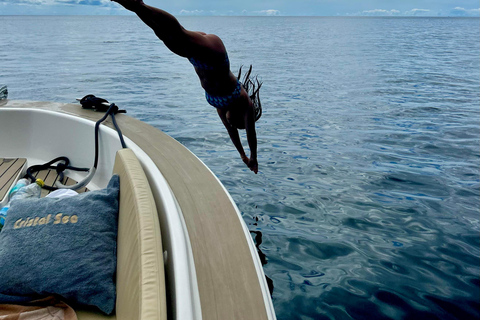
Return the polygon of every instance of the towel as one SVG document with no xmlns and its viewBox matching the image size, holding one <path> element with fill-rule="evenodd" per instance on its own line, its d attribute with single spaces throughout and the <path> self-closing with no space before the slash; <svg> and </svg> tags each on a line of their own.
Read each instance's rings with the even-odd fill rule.
<svg viewBox="0 0 480 320">
<path fill-rule="evenodd" d="M 33 301 L 25 305 L 0 304 L 0 320 L 78 320 L 74 310 L 69 306 L 63 302 L 58 300 L 55 297 L 51 296 L 40 300 Z"/>
</svg>

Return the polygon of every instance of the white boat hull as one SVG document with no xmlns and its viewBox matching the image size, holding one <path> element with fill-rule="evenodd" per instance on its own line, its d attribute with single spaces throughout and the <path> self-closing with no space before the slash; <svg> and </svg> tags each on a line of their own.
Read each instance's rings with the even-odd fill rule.
<svg viewBox="0 0 480 320">
<path fill-rule="evenodd" d="M 202 302 L 215 293 L 205 292 L 205 286 L 198 283 L 195 256 L 192 247 L 196 240 L 190 238 L 188 225 L 192 223 L 186 220 L 175 194 L 154 160 L 126 134 L 125 141 L 128 147 L 133 150 L 144 170 L 153 193 L 159 215 L 166 263 L 165 270 L 169 291 L 169 319 L 200 319 L 208 317 L 208 310 L 202 310 Z M 0 157 L 6 158 L 10 157 L 14 158 L 23 157 L 28 159 L 28 166 L 45 163 L 59 156 L 69 157 L 72 166 L 90 168 L 94 160 L 94 121 L 60 112 L 33 108 L 11 108 L 7 105 L 0 108 Z M 99 137 L 99 158 L 98 167 L 95 175 L 87 187 L 92 190 L 105 187 L 111 176 L 116 153 L 121 147 L 117 132 L 102 124 Z M 223 191 L 228 197 L 240 223 L 257 279 L 264 309 L 256 319 L 276 319 L 262 267 L 248 229 L 242 219 L 239 210 L 222 184 Z M 65 173 L 76 180 L 82 180 L 86 173 L 71 172 Z M 229 313 L 229 309 L 221 310 L 222 306 L 218 303 L 219 311 L 212 310 L 220 315 Z M 203 303 L 203 308 L 212 309 L 210 300 L 207 304 Z M 208 170 L 220 185 L 218 179 Z"/>
</svg>

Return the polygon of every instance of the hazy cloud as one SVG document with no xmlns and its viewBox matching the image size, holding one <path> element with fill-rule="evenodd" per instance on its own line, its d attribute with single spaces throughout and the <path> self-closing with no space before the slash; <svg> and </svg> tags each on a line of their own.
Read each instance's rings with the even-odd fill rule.
<svg viewBox="0 0 480 320">
<path fill-rule="evenodd" d="M 441 16 L 476 17 L 480 16 L 480 9 L 466 9 L 462 7 L 457 7 L 450 9 L 437 11 L 435 10 L 415 8 L 410 10 L 402 11 L 394 9 L 389 10 L 385 9 L 379 9 L 365 10 L 360 12 L 352 13 L 348 13 L 344 15 L 351 16 Z"/>
<path fill-rule="evenodd" d="M 405 15 L 410 16 L 415 16 L 428 15 L 430 14 L 430 10 L 426 9 L 413 9 L 408 11 L 407 12 L 406 10 Z"/>
<path fill-rule="evenodd" d="M 254 11 L 255 14 L 269 16 L 277 16 L 281 15 L 279 10 L 271 9 L 268 10 Z"/>
<path fill-rule="evenodd" d="M 400 15 L 400 11 L 395 9 L 390 10 L 380 9 L 374 9 L 372 10 L 365 10 L 360 13 L 360 15 L 369 16 L 391 16 Z"/>
<path fill-rule="evenodd" d="M 47 4 L 48 1 L 42 0 L 0 0 L 0 3 L 25 5 L 25 4 L 30 5 L 36 5 Z"/>
<path fill-rule="evenodd" d="M 192 15 L 197 16 L 202 15 L 206 15 L 206 12 L 203 10 L 180 10 L 179 14 L 182 15 Z"/>
<path fill-rule="evenodd" d="M 0 3 L 16 4 L 31 5 L 80 5 L 101 6 L 112 6 L 112 2 L 109 0 L 0 0 Z"/>
<path fill-rule="evenodd" d="M 109 0 L 57 0 L 55 1 L 59 4 L 65 3 L 64 4 L 76 5 L 77 4 L 82 5 L 101 6 L 111 6 L 112 4 L 113 3 Z"/>
<path fill-rule="evenodd" d="M 389 2 L 393 8 L 382 8 L 386 2 L 378 0 L 363 1 L 353 0 L 299 0 L 295 1 L 273 0 L 269 1 L 268 7 L 276 9 L 264 9 L 263 4 L 257 0 L 245 0 L 241 2 L 230 0 L 182 0 L 178 1 L 148 0 L 148 4 L 161 8 L 173 14 L 201 16 L 199 15 L 241 15 L 256 16 L 307 15 L 332 16 L 336 15 L 341 16 L 445 16 L 476 17 L 480 16 L 480 11 L 478 7 L 478 0 L 395 0 Z M 0 0 L 1 14 L 123 14 L 132 14 L 116 3 L 109 0 Z"/>
<path fill-rule="evenodd" d="M 234 15 L 238 15 L 238 14 L 246 16 L 279 16 L 281 11 L 273 9 L 257 11 L 251 11 L 243 10 L 240 12 L 235 12 L 231 10 L 227 11 L 220 12 L 215 10 L 208 11 L 202 10 L 189 10 L 183 9 L 179 11 L 179 15 L 196 16 L 204 16 L 221 15 L 225 16 L 226 15 L 230 16 Z"/>
<path fill-rule="evenodd" d="M 456 7 L 450 11 L 450 15 L 453 16 L 480 16 L 480 9 L 467 9 L 460 7 Z"/>
</svg>

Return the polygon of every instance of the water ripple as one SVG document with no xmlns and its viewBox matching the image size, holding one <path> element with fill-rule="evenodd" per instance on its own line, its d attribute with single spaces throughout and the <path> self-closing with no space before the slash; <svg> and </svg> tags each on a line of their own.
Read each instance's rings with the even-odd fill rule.
<svg viewBox="0 0 480 320">
<path fill-rule="evenodd" d="M 204 94 L 189 62 L 170 53 L 136 17 L 18 17 L 0 16 L 0 31 L 9 50 L 0 50 L 2 69 L 0 82 L 9 86 L 10 98 L 66 102 L 90 93 L 103 97 L 128 110 L 129 114 L 168 133 L 190 149 L 208 165 L 231 193 L 256 241 L 263 260 L 265 273 L 273 282 L 273 299 L 278 319 L 479 319 L 480 295 L 480 174 L 479 58 L 480 54 L 478 19 L 400 18 L 234 17 L 180 17 L 186 28 L 219 34 L 228 48 L 232 69 L 252 63 L 264 83 L 262 90 L 263 117 L 257 122 L 259 174 L 255 176 L 244 166 L 213 109 L 204 101 Z"/>
</svg>

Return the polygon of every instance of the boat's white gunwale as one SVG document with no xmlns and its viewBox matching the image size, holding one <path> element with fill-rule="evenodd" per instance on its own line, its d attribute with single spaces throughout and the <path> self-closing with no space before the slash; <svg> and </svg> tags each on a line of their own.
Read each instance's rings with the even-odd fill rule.
<svg viewBox="0 0 480 320">
<path fill-rule="evenodd" d="M 200 300 L 193 255 L 187 228 L 180 208 L 171 189 L 163 175 L 144 150 L 143 150 L 128 137 L 124 136 L 126 144 L 137 156 L 147 176 L 157 207 L 163 208 L 168 217 L 160 215 L 162 232 L 170 241 L 164 244 L 164 248 L 167 248 L 167 258 L 166 265 L 172 268 L 168 273 L 170 281 L 174 280 L 175 308 L 175 319 L 202 319 Z M 75 121 L 94 128 L 95 122 L 81 117 L 56 111 L 30 108 L 19 108 L 1 107 L 0 112 L 0 119 L 2 113 L 12 112 L 17 113 L 40 113 L 56 117 L 60 120 Z M 119 139 L 116 131 L 102 124 L 100 128 L 100 135 L 107 135 L 113 139 Z M 28 158 L 28 162 L 32 164 L 44 163 L 52 159 Z M 92 190 L 102 188 L 90 182 L 88 188 Z M 83 179 L 79 174 L 75 179 Z"/>
<path fill-rule="evenodd" d="M 269 320 L 276 320 L 276 315 L 274 309 L 273 303 L 270 297 L 270 293 L 262 265 L 256 248 L 249 230 L 241 214 L 241 213 L 231 195 L 220 180 L 202 160 L 197 157 L 194 153 L 189 150 L 198 160 L 199 162 L 203 164 L 208 171 L 214 176 L 225 192 L 233 206 L 236 212 L 239 221 L 242 226 L 250 251 L 254 264 L 262 292 L 263 297 L 266 311 Z"/>
<path fill-rule="evenodd" d="M 156 199 L 160 196 L 160 192 L 153 192 L 156 204 L 165 202 L 167 206 L 176 208 L 177 215 L 170 215 L 168 220 L 160 215 L 161 225 L 168 224 L 167 238 L 174 239 L 171 243 L 172 249 L 167 251 L 167 266 L 171 260 L 174 264 L 173 269 L 175 285 L 175 292 L 176 300 L 190 298 L 189 304 L 185 302 L 181 304 L 182 308 L 176 308 L 174 318 L 177 319 L 202 319 L 201 307 L 192 249 L 191 247 L 187 229 L 181 209 L 169 185 L 159 170 L 147 154 L 132 141 L 128 137 L 124 137 L 127 146 L 133 150 L 139 159 L 146 174 L 152 190 L 170 190 L 165 194 L 161 195 L 166 197 L 163 199 Z M 180 229 L 184 230 L 182 234 L 175 234 L 175 231 Z M 189 288 L 191 292 L 184 292 L 183 288 Z M 188 261 L 184 264 L 178 263 L 178 261 Z M 150 179 L 153 177 L 161 177 L 161 179 Z M 145 166 L 144 159 L 149 163 Z M 180 287 L 183 290 L 176 290 Z M 135 149 L 131 148 L 135 145 Z"/>
</svg>

